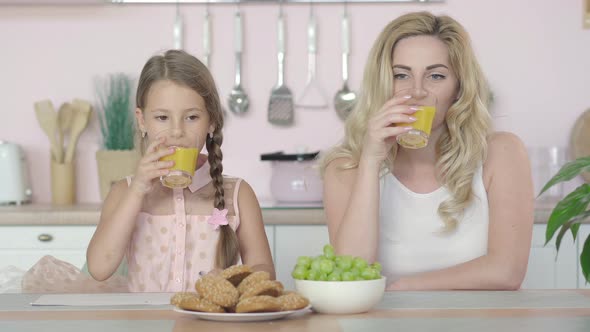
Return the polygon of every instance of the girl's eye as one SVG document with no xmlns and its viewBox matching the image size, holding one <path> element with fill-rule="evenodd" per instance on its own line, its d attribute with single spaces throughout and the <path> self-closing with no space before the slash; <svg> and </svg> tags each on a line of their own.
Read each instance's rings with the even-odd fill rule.
<svg viewBox="0 0 590 332">
<path fill-rule="evenodd" d="M 442 80 L 446 78 L 444 75 L 438 74 L 432 74 L 431 77 L 433 80 Z"/>
<path fill-rule="evenodd" d="M 161 115 L 159 116 L 154 117 L 158 120 L 163 121 L 164 121 L 168 119 L 168 116 L 164 115 Z"/>
<path fill-rule="evenodd" d="M 408 75 L 407 74 L 399 73 L 398 74 L 394 74 L 394 79 L 396 79 L 400 80 L 408 78 Z"/>
<path fill-rule="evenodd" d="M 196 115 L 190 115 L 192 116 L 188 116 L 188 119 L 192 121 L 197 120 L 199 117 Z"/>
</svg>

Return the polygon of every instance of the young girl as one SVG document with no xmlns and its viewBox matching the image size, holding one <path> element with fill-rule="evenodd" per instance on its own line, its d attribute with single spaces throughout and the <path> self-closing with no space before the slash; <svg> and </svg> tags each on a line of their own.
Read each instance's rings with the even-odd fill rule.
<svg viewBox="0 0 590 332">
<path fill-rule="evenodd" d="M 423 12 L 401 16 L 386 26 L 374 44 L 365 69 L 361 99 L 347 121 L 344 142 L 326 155 L 324 162 L 324 202 L 331 242 L 338 253 L 360 256 L 370 261 L 379 260 L 391 290 L 479 289 L 519 289 L 526 271 L 532 233 L 534 198 L 529 164 L 523 144 L 515 135 L 507 133 L 492 133 L 488 108 L 488 86 L 473 53 L 467 33 L 459 23 L 447 16 L 437 16 Z M 408 95 L 392 98 L 395 92 L 406 89 L 428 91 L 437 97 L 436 112 L 428 145 L 421 149 L 408 149 L 397 145 L 396 136 L 408 131 L 407 124 L 416 120 L 413 115 L 416 109 L 406 103 Z"/>
<path fill-rule="evenodd" d="M 140 77 L 136 99 L 136 116 L 141 135 L 141 144 L 144 154 L 134 175 L 114 184 L 104 203 L 99 224 L 88 248 L 87 255 L 89 272 L 95 280 L 104 280 L 110 277 L 125 258 L 128 265 L 128 287 L 131 292 L 174 292 L 194 289 L 195 282 L 203 274 L 241 262 L 249 265 L 255 270 L 265 270 L 274 277 L 274 268 L 257 198 L 249 185 L 241 179 L 223 176 L 221 144 L 222 140 L 223 116 L 216 86 L 208 70 L 199 60 L 183 51 L 171 50 L 162 55 L 153 57 L 145 64 Z M 159 159 L 174 152 L 172 146 L 194 147 L 201 151 L 205 144 L 209 155 L 200 154 L 192 183 L 185 189 L 170 189 L 163 186 L 158 179 L 168 173 L 174 162 Z"/>
</svg>

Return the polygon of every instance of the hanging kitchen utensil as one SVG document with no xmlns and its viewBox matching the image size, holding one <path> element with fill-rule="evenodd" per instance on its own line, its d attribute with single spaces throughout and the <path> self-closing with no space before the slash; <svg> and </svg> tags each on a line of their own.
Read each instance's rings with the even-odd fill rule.
<svg viewBox="0 0 590 332">
<path fill-rule="evenodd" d="M 203 61 L 206 66 L 210 67 L 211 43 L 211 29 L 210 20 L 209 5 L 207 2 L 203 25 Z"/>
<path fill-rule="evenodd" d="M 334 98 L 334 106 L 337 113 L 342 120 L 345 120 L 356 104 L 357 96 L 355 92 L 350 90 L 348 86 L 348 60 L 350 52 L 350 25 L 346 3 L 345 5 L 341 24 L 342 34 L 342 72 L 343 86 L 336 94 Z"/>
<path fill-rule="evenodd" d="M 44 100 L 35 103 L 34 106 L 37 119 L 41 127 L 44 131 L 49 139 L 50 143 L 50 148 L 52 159 L 57 161 L 59 158 L 56 139 L 56 134 L 58 127 L 57 120 L 57 114 L 55 111 L 51 101 L 49 100 Z"/>
<path fill-rule="evenodd" d="M 303 91 L 296 104 L 297 107 L 311 109 L 322 109 L 328 107 L 328 102 L 326 96 L 316 78 L 316 66 L 317 44 L 317 28 L 314 14 L 313 13 L 313 4 L 310 4 L 310 13 L 307 31 L 308 43 L 308 62 L 307 81 Z"/>
<path fill-rule="evenodd" d="M 243 46 L 242 43 L 242 20 L 239 8 L 238 8 L 235 15 L 235 83 L 233 88 L 230 93 L 228 100 L 229 108 L 234 114 L 238 114 L 240 115 L 247 112 L 249 105 L 249 100 L 246 92 L 242 89 L 241 82 L 241 67 Z"/>
<path fill-rule="evenodd" d="M 65 159 L 65 163 L 71 163 L 73 159 L 76 145 L 79 137 L 82 132 L 86 127 L 90 116 L 92 111 L 91 106 L 88 102 L 82 100 L 76 99 L 72 103 L 72 107 L 75 109 L 71 127 L 71 136 L 66 153 Z"/>
<path fill-rule="evenodd" d="M 273 124 L 277 125 L 286 126 L 292 125 L 294 121 L 294 109 L 293 96 L 291 92 L 284 83 L 284 69 L 285 47 L 285 29 L 281 3 L 279 10 L 279 15 L 277 25 L 277 46 L 278 50 L 277 54 L 278 64 L 278 77 L 277 84 L 271 92 L 268 108 L 268 121 Z"/>
<path fill-rule="evenodd" d="M 183 49 L 183 18 L 180 12 L 180 6 L 177 1 L 176 6 L 176 13 L 173 31 L 174 41 L 174 49 L 180 50 Z"/>
</svg>

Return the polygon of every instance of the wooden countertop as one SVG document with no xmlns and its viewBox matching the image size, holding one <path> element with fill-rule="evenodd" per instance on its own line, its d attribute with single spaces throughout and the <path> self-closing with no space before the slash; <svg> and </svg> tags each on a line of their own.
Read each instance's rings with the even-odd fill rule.
<svg viewBox="0 0 590 332">
<path fill-rule="evenodd" d="M 50 204 L 29 204 L 18 206 L 0 206 L 0 225 L 95 225 L 99 222 L 101 204 L 83 204 L 68 206 L 54 206 Z M 262 205 L 263 220 L 266 225 L 325 225 L 325 218 L 322 206 L 287 206 L 273 205 L 268 203 Z M 535 223 L 542 224 L 546 223 L 556 202 L 536 203 L 535 216 Z"/>
<path fill-rule="evenodd" d="M 0 294 L 0 327 L 1 331 L 21 332 L 38 331 L 51 332 L 55 331 L 64 332 L 74 331 L 97 332 L 109 331 L 174 332 L 211 331 L 238 332 L 261 331 L 302 331 L 343 332 L 418 331 L 491 332 L 499 331 L 540 332 L 549 331 L 553 332 L 586 331 L 590 323 L 590 290 L 541 290 L 535 291 L 500 292 L 387 292 L 382 302 L 374 309 L 366 313 L 354 315 L 327 315 L 308 312 L 281 320 L 245 323 L 235 322 L 210 322 L 172 311 L 170 306 L 162 306 L 134 308 L 118 307 L 31 307 L 28 303 L 37 296 L 29 294 Z"/>
</svg>

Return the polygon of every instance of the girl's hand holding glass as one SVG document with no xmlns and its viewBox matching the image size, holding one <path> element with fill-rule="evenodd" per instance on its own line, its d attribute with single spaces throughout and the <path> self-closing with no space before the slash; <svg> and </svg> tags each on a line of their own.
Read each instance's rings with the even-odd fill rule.
<svg viewBox="0 0 590 332">
<path fill-rule="evenodd" d="M 174 153 L 174 148 L 167 148 L 163 149 L 159 147 L 165 144 L 166 137 L 160 137 L 149 144 L 143 157 L 139 162 L 135 175 L 131 183 L 131 189 L 143 194 L 150 192 L 153 187 L 153 183 L 154 179 L 158 179 L 162 176 L 166 175 L 170 172 L 170 168 L 174 166 L 174 161 L 160 161 L 160 159 Z"/>
<path fill-rule="evenodd" d="M 404 104 L 412 96 L 400 95 L 396 95 L 386 102 L 376 114 L 369 120 L 364 140 L 361 159 L 369 160 L 373 161 L 379 165 L 386 159 L 393 145 L 396 144 L 396 137 L 413 129 L 411 126 L 395 126 L 400 123 L 409 124 L 417 120 L 412 116 L 419 108 Z"/>
</svg>

